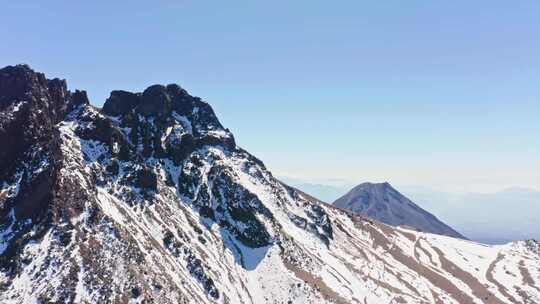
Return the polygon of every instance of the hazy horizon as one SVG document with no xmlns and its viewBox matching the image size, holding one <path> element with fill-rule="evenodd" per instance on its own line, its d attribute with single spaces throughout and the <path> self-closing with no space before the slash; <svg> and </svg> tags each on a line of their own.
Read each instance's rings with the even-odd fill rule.
<svg viewBox="0 0 540 304">
<path fill-rule="evenodd" d="M 154 83 L 178 83 L 192 94 L 201 97 L 212 105 L 224 126 L 230 128 L 239 144 L 261 159 L 275 175 L 309 179 L 329 179 L 387 181 L 397 185 L 419 185 L 450 192 L 494 192 L 513 187 L 540 189 L 540 123 L 540 73 L 540 44 L 535 38 L 540 31 L 538 1 L 523 1 L 518 4 L 499 1 L 455 1 L 451 3 L 416 1 L 401 3 L 362 3 L 348 1 L 335 5 L 303 1 L 286 3 L 215 3 L 210 8 L 201 2 L 172 1 L 116 3 L 97 1 L 82 4 L 59 0 L 45 6 L 26 2 L 7 2 L 0 14 L 5 23 L 0 32 L 5 39 L 0 49 L 0 66 L 26 63 L 50 77 L 62 76 L 68 79 L 69 87 L 87 90 L 93 104 L 100 106 L 113 89 L 140 91 Z"/>
<path fill-rule="evenodd" d="M 530 187 L 522 187 L 518 186 L 510 187 L 505 187 L 498 189 L 493 189 L 485 191 L 481 189 L 474 191 L 458 191 L 446 190 L 439 188 L 422 185 L 406 184 L 394 183 L 388 180 L 350 179 L 352 180 L 340 179 L 305 179 L 296 177 L 281 175 L 276 175 L 277 178 L 286 183 L 297 186 L 301 185 L 317 187 L 326 187 L 331 188 L 336 195 L 332 196 L 330 200 L 324 201 L 330 203 L 356 186 L 363 183 L 381 183 L 388 182 L 399 190 L 412 191 L 426 191 L 451 194 L 454 195 L 460 195 L 477 194 L 484 195 L 508 193 L 540 192 L 540 188 Z"/>
</svg>

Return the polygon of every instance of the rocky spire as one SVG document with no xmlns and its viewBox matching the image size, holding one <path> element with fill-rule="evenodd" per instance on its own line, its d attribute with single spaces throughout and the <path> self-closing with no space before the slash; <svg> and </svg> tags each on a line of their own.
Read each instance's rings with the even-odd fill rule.
<svg viewBox="0 0 540 304">
<path fill-rule="evenodd" d="M 0 143 L 11 143 L 0 149 L 0 180 L 13 177 L 16 172 L 13 171 L 17 161 L 25 157 L 24 153 L 29 151 L 32 145 L 42 145 L 41 151 L 46 151 L 52 134 L 53 126 L 65 117 L 76 105 L 89 104 L 86 92 L 82 91 L 71 92 L 67 90 L 66 80 L 56 79 L 47 79 L 44 74 L 35 72 L 28 65 L 15 65 L 0 69 Z"/>
<path fill-rule="evenodd" d="M 67 90 L 67 85 L 65 80 L 56 78 L 52 79 L 47 79 L 43 73 L 38 73 L 31 69 L 28 65 L 20 64 L 21 65 L 10 66 L 0 69 L 0 109 L 4 109 L 9 106 L 19 102 L 28 102 L 35 103 L 49 109 L 50 113 L 54 115 L 56 120 L 61 119 L 63 115 L 73 107 L 79 104 L 89 104 L 85 91 L 76 91 L 73 93 Z"/>
<path fill-rule="evenodd" d="M 112 91 L 109 98 L 105 102 L 103 108 L 103 113 L 110 116 L 124 116 L 130 114 L 139 114 L 146 117 L 150 117 L 165 118 L 171 116 L 173 111 L 179 115 L 184 116 L 203 128 L 195 131 L 203 131 L 223 129 L 212 108 L 198 97 L 194 97 L 189 94 L 177 84 L 162 85 L 156 84 L 147 88 L 141 93 L 139 92 L 135 93 L 118 90 Z"/>
</svg>

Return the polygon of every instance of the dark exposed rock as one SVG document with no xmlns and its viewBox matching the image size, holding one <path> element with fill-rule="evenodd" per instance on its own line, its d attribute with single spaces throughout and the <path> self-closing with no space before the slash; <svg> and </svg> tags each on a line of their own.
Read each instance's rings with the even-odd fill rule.
<svg viewBox="0 0 540 304">
<path fill-rule="evenodd" d="M 130 293 L 132 298 L 138 298 L 141 294 L 141 292 L 139 288 L 135 287 L 133 287 L 132 289 L 131 287 Z"/>
<path fill-rule="evenodd" d="M 198 258 L 196 258 L 189 250 L 186 259 L 187 263 L 187 267 L 189 271 L 194 277 L 196 279 L 203 284 L 204 289 L 206 293 L 210 296 L 215 299 L 219 299 L 219 291 L 216 287 L 214 282 L 206 273 L 201 260 Z"/>
<path fill-rule="evenodd" d="M 196 142 L 194 138 L 191 134 L 186 133 L 181 136 L 180 141 L 167 143 L 167 149 L 166 153 L 170 156 L 177 165 L 196 149 Z"/>
<path fill-rule="evenodd" d="M 171 231 L 167 231 L 164 233 L 163 242 L 165 247 L 168 248 L 173 244 L 174 240 L 174 236 Z"/>
<path fill-rule="evenodd" d="M 15 174 L 14 170 L 17 165 L 17 160 L 22 160 L 31 147 L 39 147 L 45 155 L 48 148 L 48 144 L 52 137 L 53 126 L 65 117 L 68 112 L 78 105 L 88 103 L 85 91 L 78 91 L 73 94 L 67 90 L 66 81 L 57 79 L 47 80 L 44 75 L 33 71 L 26 65 L 9 66 L 0 70 L 0 110 L 7 110 L 0 112 L 0 143 L 10 143 L 0 148 L 0 180 L 4 180 Z M 13 111 L 8 111 L 7 107 L 13 107 Z"/>
<path fill-rule="evenodd" d="M 157 178 L 154 172 L 149 168 L 145 167 L 137 171 L 137 186 L 144 189 L 157 190 Z"/>
<path fill-rule="evenodd" d="M 141 98 L 140 94 L 120 90 L 116 90 L 111 92 L 110 96 L 105 102 L 103 108 L 103 112 L 107 115 L 113 116 L 124 115 L 128 113 L 134 109 L 141 102 Z"/>
<path fill-rule="evenodd" d="M 210 177 L 212 180 L 212 193 L 218 204 L 215 211 L 219 216 L 219 224 L 227 228 L 245 245 L 254 248 L 265 246 L 273 243 L 270 235 L 265 226 L 256 216 L 261 215 L 273 221 L 273 215 L 262 203 L 257 196 L 247 190 L 235 182 L 231 175 L 225 168 L 213 167 L 210 173 Z M 200 200 L 196 200 L 196 204 L 201 204 Z M 242 229 L 238 229 L 238 225 L 242 225 Z"/>
<path fill-rule="evenodd" d="M 119 164 L 117 160 L 113 159 L 106 167 L 107 171 L 113 175 L 117 175 L 119 172 Z"/>
<path fill-rule="evenodd" d="M 171 100 L 165 87 L 161 85 L 154 85 L 149 87 L 143 92 L 141 102 L 138 107 L 139 112 L 144 115 L 165 115 L 170 113 L 171 107 Z"/>
<path fill-rule="evenodd" d="M 0 70 L 0 110 L 12 104 L 20 101 L 31 100 L 44 95 L 48 89 L 51 80 L 47 80 L 43 74 L 34 72 L 28 65 L 19 65 L 15 66 L 8 66 Z"/>
<path fill-rule="evenodd" d="M 166 88 L 171 100 L 172 109 L 181 115 L 191 115 L 193 111 L 194 107 L 198 105 L 197 98 L 192 96 L 187 93 L 188 92 L 176 84 L 168 84 Z"/>
<path fill-rule="evenodd" d="M 29 241 L 39 239 L 52 226 L 65 219 L 66 214 L 77 214 L 79 203 L 66 198 L 82 193 L 73 188 L 67 191 L 67 180 L 61 186 L 58 176 L 63 158 L 59 145 L 59 135 L 56 128 L 56 124 L 66 119 L 67 115 L 77 107 L 88 104 L 88 99 L 84 91 L 71 92 L 67 90 L 66 81 L 58 79 L 47 79 L 43 74 L 35 72 L 26 65 L 18 65 L 0 69 L 0 142 L 3 146 L 0 150 L 0 184 L 6 183 L 16 185 L 18 190 L 10 197 L 0 203 L 0 223 L 11 223 L 11 240 L 0 257 L 0 268 L 14 274 L 25 259 L 20 257 L 20 253 Z M 68 233 L 58 234 L 61 245 L 68 244 L 65 237 Z M 14 219 L 9 216 L 12 210 Z"/>
<path fill-rule="evenodd" d="M 132 149 L 131 144 L 127 141 L 125 137 L 118 128 L 114 126 L 110 120 L 102 116 L 99 116 L 91 118 L 92 126 L 87 128 L 78 128 L 76 131 L 77 135 L 84 139 L 100 141 L 108 146 L 112 156 L 119 156 L 120 159 L 125 160 L 132 156 Z"/>
<path fill-rule="evenodd" d="M 124 91 L 113 91 L 103 107 L 103 113 L 112 116 L 121 116 L 120 127 L 129 128 L 129 140 L 132 145 L 140 145 L 142 149 L 141 153 L 143 157 L 171 158 L 177 166 L 194 151 L 205 146 L 220 146 L 232 150 L 236 148 L 234 138 L 228 130 L 224 130 L 210 106 L 196 97 L 189 95 L 186 91 L 176 84 L 170 84 L 166 86 L 158 85 L 149 86 L 143 93 L 132 93 Z M 88 130 L 94 133 L 93 137 L 102 141 L 111 136 L 106 125 L 98 125 L 98 130 Z M 184 126 L 183 134 L 178 131 L 174 131 L 171 136 L 164 136 L 171 123 L 180 123 Z M 121 160 L 129 156 L 129 150 L 125 145 L 121 145 Z M 222 130 L 226 132 L 227 136 L 218 136 L 210 131 Z M 174 115 L 184 116 L 184 120 L 175 122 L 171 120 Z M 191 121 L 195 125 L 185 125 L 185 121 Z M 177 113 L 172 115 L 172 111 Z"/>
<path fill-rule="evenodd" d="M 84 91 L 76 90 L 72 95 L 72 101 L 74 105 L 81 105 L 90 104 L 89 100 L 88 99 L 86 91 Z"/>
<path fill-rule="evenodd" d="M 51 202 L 53 193 L 51 191 L 52 184 L 53 180 L 50 170 L 46 170 L 33 179 L 31 183 L 22 184 L 20 193 L 16 198 L 14 205 L 15 209 L 15 215 L 17 219 L 36 218 L 47 210 L 47 205 Z"/>
<path fill-rule="evenodd" d="M 52 199 L 52 189 L 55 182 L 57 168 L 54 166 L 57 156 L 51 148 L 57 139 L 54 129 L 55 124 L 64 119 L 69 112 L 79 105 L 88 104 L 88 100 L 85 91 L 68 92 L 65 80 L 54 79 L 48 80 L 43 74 L 35 72 L 25 65 L 3 67 L 0 71 L 0 109 L 5 109 L 0 114 L 0 143 L 9 143 L 0 150 L 0 181 L 10 181 L 17 172 L 22 175 L 19 194 L 12 203 L 15 208 L 16 218 L 31 218 L 35 220 L 47 214 L 46 209 Z M 21 171 L 21 164 L 26 164 L 25 170 Z M 14 105 L 19 108 L 10 110 Z M 10 203 L 3 207 L 10 207 Z"/>
</svg>

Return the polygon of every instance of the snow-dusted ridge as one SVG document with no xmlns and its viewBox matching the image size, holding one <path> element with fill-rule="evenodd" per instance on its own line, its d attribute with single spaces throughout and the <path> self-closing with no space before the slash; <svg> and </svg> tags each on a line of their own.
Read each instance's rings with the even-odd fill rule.
<svg viewBox="0 0 540 304">
<path fill-rule="evenodd" d="M 221 125 L 208 104 L 188 94 L 177 86 L 153 86 L 141 93 L 115 91 L 101 111 L 66 90 L 58 90 L 28 68 L 19 66 L 0 70 L 0 89 L 10 76 L 21 72 L 31 84 L 22 94 L 38 108 L 54 109 L 57 116 L 49 125 L 30 128 L 44 134 L 43 141 L 26 140 L 20 149 L 1 156 L 15 164 L 7 167 L 13 174 L 0 175 L 1 244 L 7 248 L 0 256 L 0 303 L 375 303 L 540 303 L 540 246 L 535 242 L 517 242 L 501 246 L 488 246 L 459 239 L 396 228 L 327 205 L 276 180 L 260 161 L 235 145 L 233 135 Z M 36 122 L 32 113 L 21 108 L 14 117 L 22 122 Z M 15 102 L 19 95 L 0 92 L 0 96 L 11 96 Z M 0 131 L 0 144 L 10 134 Z M 0 111 L 9 111 L 12 107 L 4 107 L 0 98 Z M 10 126 L 2 121 L 1 130 L 10 130 Z"/>
</svg>

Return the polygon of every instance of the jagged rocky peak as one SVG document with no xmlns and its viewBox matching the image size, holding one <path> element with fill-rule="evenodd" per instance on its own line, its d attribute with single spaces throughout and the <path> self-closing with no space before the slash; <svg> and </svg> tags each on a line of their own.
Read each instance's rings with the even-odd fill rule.
<svg viewBox="0 0 540 304">
<path fill-rule="evenodd" d="M 119 90 L 112 91 L 105 103 L 102 110 L 103 114 L 113 118 L 124 130 L 128 130 L 128 137 L 134 145 L 142 147 L 142 155 L 147 157 L 152 155 L 160 157 L 166 154 L 174 158 L 177 163 L 191 150 L 204 145 L 219 145 L 233 150 L 236 146 L 232 133 L 221 125 L 210 105 L 200 99 L 189 94 L 177 84 L 153 85 L 141 92 L 131 92 Z"/>
<path fill-rule="evenodd" d="M 58 79 L 49 80 L 45 78 L 44 74 L 34 72 L 28 65 L 24 65 L 8 66 L 0 70 L 0 91 L 2 94 L 0 97 L 0 106 L 3 108 L 19 101 L 28 99 L 29 100 L 38 98 L 45 94 L 51 89 L 57 89 L 56 94 L 63 96 L 66 90 L 66 82 Z"/>
<path fill-rule="evenodd" d="M 223 130 L 223 127 L 218 120 L 212 108 L 205 102 L 200 99 L 189 94 L 177 84 L 162 85 L 156 84 L 147 88 L 141 93 L 139 92 L 135 93 L 119 90 L 112 91 L 109 98 L 106 101 L 103 107 L 103 113 L 110 116 L 123 116 L 135 113 L 148 117 L 158 117 L 162 118 L 176 114 L 197 120 L 197 123 L 208 130 Z"/>
<path fill-rule="evenodd" d="M 47 79 L 43 73 L 34 72 L 27 64 L 19 64 L 21 65 L 9 66 L 0 69 L 0 110 L 17 103 L 26 102 L 37 103 L 43 105 L 47 105 L 53 115 L 58 119 L 70 109 L 69 106 L 76 104 L 88 104 L 88 99 L 85 91 L 79 91 L 71 92 L 67 90 L 67 85 L 65 80 L 56 78 L 52 79 Z"/>
<path fill-rule="evenodd" d="M 95 122 L 96 127 L 80 130 L 80 135 L 87 139 L 99 140 L 119 147 L 118 152 L 120 159 L 127 160 L 138 155 L 143 157 L 168 158 L 178 165 L 192 152 L 204 146 L 218 146 L 230 151 L 234 150 L 236 146 L 232 133 L 221 125 L 212 108 L 198 97 L 193 97 L 175 83 L 167 85 L 153 85 L 141 92 L 131 92 L 119 90 L 112 91 L 105 103 L 102 110 L 103 115 L 92 118 Z"/>
<path fill-rule="evenodd" d="M 21 195 L 6 195 L 0 196 L 0 205 L 15 206 L 14 215 L 18 218 L 36 218 L 47 204 L 47 198 L 50 194 L 54 171 L 51 165 L 55 146 L 54 126 L 78 105 L 89 105 L 85 91 L 70 92 L 67 88 L 66 81 L 58 79 L 47 79 L 44 74 L 35 72 L 27 65 L 15 65 L 0 69 L 0 142 L 3 146 L 0 150 L 0 185 L 17 183 L 18 187 L 12 191 Z"/>
<path fill-rule="evenodd" d="M 112 91 L 110 96 L 105 103 L 103 109 L 104 113 L 111 116 L 124 115 L 130 113 L 134 110 L 138 113 L 146 116 L 155 115 L 157 116 L 170 115 L 172 108 L 172 100 L 176 95 L 177 92 L 173 90 L 168 90 L 164 85 L 154 85 L 149 87 L 142 93 L 135 93 L 119 90 Z M 186 96 L 188 93 L 182 90 Z M 177 98 L 174 102 L 178 102 Z"/>
</svg>

